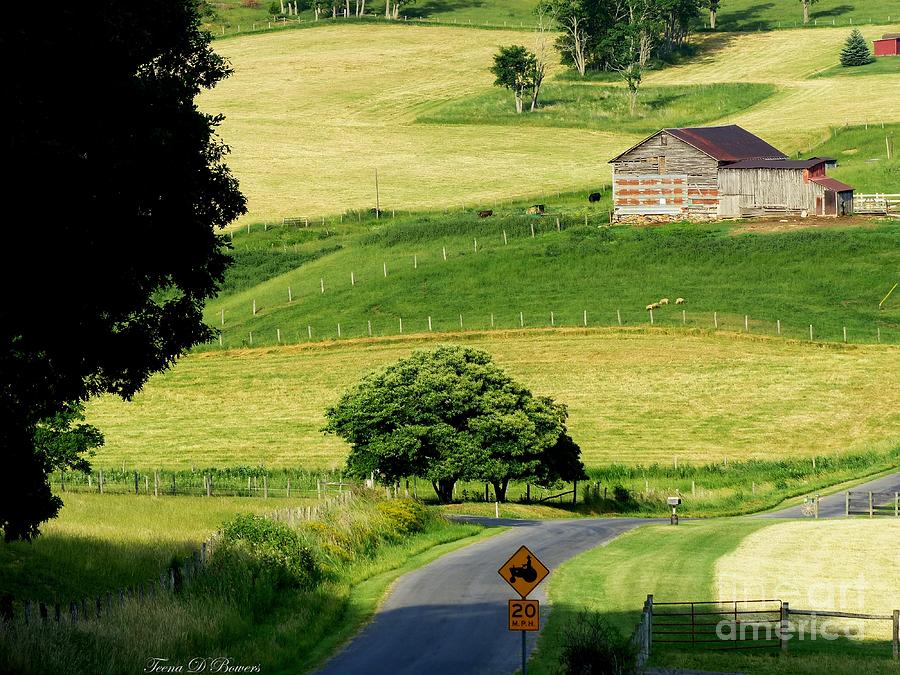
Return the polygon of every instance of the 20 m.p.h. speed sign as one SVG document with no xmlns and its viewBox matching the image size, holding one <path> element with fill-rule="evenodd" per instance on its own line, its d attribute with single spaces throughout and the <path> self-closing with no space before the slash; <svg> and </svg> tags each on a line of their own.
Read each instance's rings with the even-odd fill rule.
<svg viewBox="0 0 900 675">
<path fill-rule="evenodd" d="M 509 613 L 508 618 L 508 629 L 511 631 L 538 631 L 540 628 L 540 614 L 539 601 L 533 600 L 521 599 L 521 600 L 508 600 Z"/>
</svg>

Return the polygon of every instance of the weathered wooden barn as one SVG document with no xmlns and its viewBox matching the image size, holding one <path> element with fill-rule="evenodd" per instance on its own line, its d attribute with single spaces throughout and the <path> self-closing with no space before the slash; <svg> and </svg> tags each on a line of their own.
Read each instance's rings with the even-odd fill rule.
<svg viewBox="0 0 900 675">
<path fill-rule="evenodd" d="M 874 54 L 876 57 L 887 56 L 895 56 L 900 55 L 900 33 L 889 33 L 884 35 L 881 39 L 874 40 L 873 46 L 874 48 Z"/>
<path fill-rule="evenodd" d="M 834 160 L 819 157 L 803 160 L 792 160 L 768 143 L 736 125 L 713 127 L 662 129 L 613 159 L 613 221 L 664 222 L 682 220 L 698 221 L 729 217 L 746 217 L 766 214 L 843 215 L 851 213 L 853 188 L 826 176 L 826 167 Z"/>
</svg>

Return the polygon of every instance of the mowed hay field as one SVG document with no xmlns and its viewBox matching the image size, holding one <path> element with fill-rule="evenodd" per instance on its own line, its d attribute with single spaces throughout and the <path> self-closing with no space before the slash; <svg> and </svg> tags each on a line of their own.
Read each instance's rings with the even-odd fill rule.
<svg viewBox="0 0 900 675">
<path fill-rule="evenodd" d="M 415 119 L 445 102 L 492 90 L 491 57 L 500 45 L 521 44 L 533 49 L 536 37 L 531 32 L 406 25 L 364 25 L 352 24 L 224 39 L 214 43 L 217 51 L 231 60 L 236 74 L 199 99 L 202 109 L 227 115 L 220 134 L 234 151 L 228 160 L 249 200 L 248 220 L 278 220 L 282 217 L 334 214 L 375 204 L 374 172 L 377 167 L 382 208 L 415 209 L 465 205 L 489 208 L 504 198 L 547 195 L 562 190 L 594 188 L 610 180 L 608 160 L 638 140 L 643 134 L 613 132 L 568 128 L 477 124 L 417 124 Z M 900 73 L 840 79 L 810 77 L 834 65 L 848 29 L 844 28 L 699 35 L 706 49 L 686 64 L 647 74 L 646 85 L 703 84 L 721 82 L 774 83 L 780 91 L 759 104 L 710 123 L 739 123 L 789 152 L 804 150 L 828 137 L 831 125 L 900 120 L 895 92 L 900 86 Z M 866 27 L 862 29 L 867 38 L 900 27 Z"/>
<path fill-rule="evenodd" d="M 837 80 L 813 76 L 839 63 L 839 52 L 851 29 L 845 27 L 746 33 L 708 34 L 697 37 L 704 49 L 698 57 L 683 64 L 647 75 L 646 84 L 705 84 L 713 82 L 748 82 L 771 83 L 779 86 L 779 93 L 746 111 L 725 118 L 720 122 L 738 124 L 761 136 L 785 152 L 806 151 L 826 138 L 830 128 L 847 124 L 876 124 L 900 121 L 900 109 L 896 93 L 900 88 L 900 73 L 853 77 Z M 900 24 L 892 26 L 861 26 L 860 30 L 869 42 L 885 32 L 900 31 Z"/>
<path fill-rule="evenodd" d="M 698 462 L 824 454 L 896 445 L 900 440 L 900 394 L 895 381 L 900 368 L 900 349 L 883 346 L 821 346 L 777 340 L 658 332 L 619 332 L 569 329 L 391 339 L 194 354 L 182 360 L 172 371 L 154 377 L 132 403 L 124 403 L 108 396 L 88 405 L 88 420 L 105 431 L 106 443 L 95 459 L 95 466 L 169 467 L 254 465 L 326 468 L 342 466 L 348 448 L 340 439 L 322 436 L 323 410 L 366 373 L 408 355 L 413 349 L 433 347 L 441 340 L 488 350 L 498 363 L 540 395 L 549 395 L 569 405 L 571 434 L 582 447 L 586 463 L 669 463 L 673 460 Z"/>
<path fill-rule="evenodd" d="M 414 124 L 415 116 L 437 103 L 490 88 L 494 77 L 487 70 L 499 45 L 520 44 L 535 46 L 532 33 L 415 26 L 347 25 L 228 39 L 215 43 L 216 50 L 231 60 L 236 74 L 200 99 L 202 109 L 227 115 L 220 134 L 234 150 L 228 161 L 248 197 L 251 220 L 334 213 L 375 206 L 374 171 L 378 169 L 381 208 L 432 208 L 446 205 L 489 204 L 499 198 L 607 182 L 610 171 L 605 163 L 621 143 L 613 134 L 594 131 L 480 126 Z"/>
<path fill-rule="evenodd" d="M 868 614 L 889 615 L 900 606 L 900 559 L 897 555 L 897 546 L 900 541 L 900 520 L 885 519 L 881 520 L 845 520 L 784 522 L 749 534 L 736 549 L 720 558 L 716 564 L 717 597 L 722 600 L 776 598 L 789 602 L 793 608 Z M 831 622 L 835 628 L 842 626 L 865 639 L 891 640 L 891 623 L 887 621 L 860 621 L 849 619 L 837 619 Z"/>
</svg>

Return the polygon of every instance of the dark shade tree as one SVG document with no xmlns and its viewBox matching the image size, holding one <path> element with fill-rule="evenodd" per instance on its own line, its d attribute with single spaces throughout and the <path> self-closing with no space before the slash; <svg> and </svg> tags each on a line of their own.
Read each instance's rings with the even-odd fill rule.
<svg viewBox="0 0 900 675">
<path fill-rule="evenodd" d="M 379 372 L 369 375 L 326 411 L 326 432 L 338 435 L 352 445 L 348 460 L 348 472 L 362 478 L 374 473 L 386 484 L 413 475 L 430 480 L 441 502 L 451 502 L 455 483 L 466 478 L 492 482 L 499 500 L 504 500 L 509 479 L 532 479 L 538 482 L 580 479 L 584 473 L 577 447 L 565 434 L 566 409 L 547 398 L 535 397 L 492 362 L 489 353 L 463 347 L 445 346 L 432 351 L 419 351 Z"/>
<path fill-rule="evenodd" d="M 13 170 L 2 185 L 6 223 L 0 281 L 7 294 L 0 306 L 0 448 L 9 480 L 0 495 L 0 525 L 7 540 L 36 536 L 40 523 L 56 515 L 61 504 L 47 482 L 48 456 L 34 444 L 41 425 L 52 429 L 58 416 L 94 395 L 112 393 L 127 399 L 136 393 L 151 374 L 165 369 L 189 348 L 212 338 L 215 332 L 202 322 L 203 303 L 215 294 L 229 260 L 223 236 L 215 232 L 245 211 L 245 201 L 223 161 L 227 149 L 214 134 L 221 117 L 199 111 L 194 98 L 230 74 L 229 65 L 210 48 L 210 36 L 201 30 L 196 0 L 172 0 L 156 3 L 124 3 L 117 0 L 95 0 L 56 6 L 52 22 L 15 22 L 0 29 L 0 67 L 4 84 L 3 155 Z"/>
</svg>

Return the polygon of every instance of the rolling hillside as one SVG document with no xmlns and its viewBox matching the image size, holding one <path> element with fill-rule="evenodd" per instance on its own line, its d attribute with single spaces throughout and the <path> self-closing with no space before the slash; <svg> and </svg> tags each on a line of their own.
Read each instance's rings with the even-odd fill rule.
<svg viewBox="0 0 900 675">
<path fill-rule="evenodd" d="M 519 43 L 533 48 L 535 36 L 528 32 L 409 25 L 355 24 L 217 40 L 217 50 L 232 61 L 236 74 L 201 99 L 202 108 L 227 115 L 220 133 L 233 150 L 229 162 L 248 197 L 250 212 L 242 222 L 280 221 L 282 217 L 331 215 L 375 205 L 375 172 L 377 168 L 381 206 L 403 210 L 492 205 L 496 200 L 595 188 L 609 181 L 608 159 L 643 136 L 630 119 L 618 126 L 614 118 L 605 129 L 577 126 L 579 113 L 589 120 L 592 103 L 570 115 L 565 127 L 485 123 L 477 118 L 451 124 L 416 122 L 421 117 L 440 117 L 442 107 L 479 96 L 495 95 L 488 67 L 499 45 Z M 900 73 L 879 73 L 836 80 L 814 76 L 832 67 L 848 31 L 844 28 L 702 35 L 703 51 L 692 61 L 647 75 L 645 87 L 747 83 L 776 86 L 777 92 L 744 109 L 725 106 L 719 119 L 703 116 L 702 123 L 738 123 L 788 152 L 807 152 L 829 137 L 835 126 L 900 122 L 894 92 L 900 85 Z M 862 30 L 869 39 L 889 28 L 866 26 Z M 584 85 L 609 88 L 609 82 Z M 676 122 L 690 124 L 690 115 Z"/>
<path fill-rule="evenodd" d="M 107 441 L 94 462 L 99 466 L 169 467 L 255 465 L 321 468 L 341 467 L 348 448 L 341 440 L 321 434 L 324 409 L 363 374 L 440 341 L 461 343 L 490 351 L 496 360 L 540 395 L 550 395 L 570 406 L 569 428 L 589 465 L 609 463 L 695 462 L 818 455 L 871 448 L 886 449 L 900 443 L 900 391 L 891 386 L 900 367 L 900 349 L 872 346 L 821 348 L 799 343 L 698 334 L 630 333 L 564 330 L 484 334 L 425 336 L 318 345 L 239 350 L 194 355 L 182 360 L 170 373 L 156 376 L 130 404 L 108 397 L 90 403 L 88 420 L 103 429 Z"/>
</svg>

